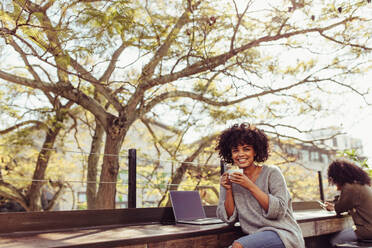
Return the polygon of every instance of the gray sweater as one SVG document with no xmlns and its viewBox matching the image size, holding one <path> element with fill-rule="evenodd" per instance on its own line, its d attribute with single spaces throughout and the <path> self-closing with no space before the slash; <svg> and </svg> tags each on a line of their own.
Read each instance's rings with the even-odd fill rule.
<svg viewBox="0 0 372 248">
<path fill-rule="evenodd" d="M 293 215 L 291 197 L 288 191 L 285 180 L 279 168 L 274 166 L 268 166 L 264 165 L 255 183 L 262 191 L 269 195 L 269 208 L 267 212 L 261 207 L 249 190 L 237 184 L 232 185 L 235 208 L 232 216 L 228 219 L 224 205 L 226 192 L 225 188 L 221 186 L 219 203 L 217 209 L 217 216 L 227 223 L 233 223 L 239 220 L 243 233 L 250 234 L 267 230 L 275 231 L 280 237 L 286 248 L 304 248 L 305 246 L 301 230 Z"/>
</svg>

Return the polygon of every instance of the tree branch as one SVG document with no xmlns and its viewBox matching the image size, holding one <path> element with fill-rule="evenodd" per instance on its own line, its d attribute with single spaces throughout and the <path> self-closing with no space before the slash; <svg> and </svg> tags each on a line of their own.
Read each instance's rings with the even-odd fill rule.
<svg viewBox="0 0 372 248">
<path fill-rule="evenodd" d="M 40 81 L 33 80 L 26 78 L 14 75 L 0 70 L 0 78 L 9 82 L 14 83 L 28 87 L 54 93 L 77 103 L 92 113 L 97 116 L 97 117 L 104 127 L 108 127 L 108 123 L 106 117 L 108 113 L 104 109 L 104 108 L 91 98 L 84 94 L 83 92 L 76 89 L 70 84 L 68 83 L 51 84 Z"/>
<path fill-rule="evenodd" d="M 372 49 L 372 48 L 356 44 L 350 43 L 349 42 L 345 43 L 341 41 L 336 40 L 336 39 L 326 35 L 322 32 L 320 32 L 320 35 L 325 38 L 334 42 L 345 46 L 349 46 L 364 49 L 362 50 L 366 50 L 371 51 Z"/>
<path fill-rule="evenodd" d="M 155 125 L 163 129 L 171 132 L 175 134 L 182 134 L 183 131 L 178 129 L 173 126 L 169 126 L 165 124 L 155 120 L 154 119 L 146 118 L 142 117 L 144 118 L 141 118 L 142 121 Z"/>
<path fill-rule="evenodd" d="M 185 11 L 177 21 L 173 28 L 170 32 L 165 40 L 165 41 L 159 48 L 156 52 L 153 57 L 149 62 L 149 63 L 145 65 L 142 71 L 142 77 L 147 78 L 152 77 L 154 71 L 156 67 L 163 58 L 168 52 L 169 49 L 171 45 L 177 37 L 181 29 L 184 25 L 188 23 L 189 19 L 190 9 L 186 9 Z"/>
<path fill-rule="evenodd" d="M 241 26 L 241 22 L 244 16 L 252 3 L 252 1 L 248 1 L 248 2 L 242 14 L 240 15 L 239 15 L 237 6 L 235 0 L 233 0 L 234 5 L 235 7 L 236 13 L 238 20 L 237 25 L 233 27 L 234 33 L 233 31 L 233 35 L 231 39 L 230 46 L 230 51 L 233 51 L 234 49 L 234 44 L 237 32 L 239 29 L 240 24 Z"/>
<path fill-rule="evenodd" d="M 15 125 L 9 128 L 2 130 L 0 130 L 0 135 L 2 135 L 10 132 L 20 127 L 30 124 L 35 124 L 41 126 L 45 128 L 48 128 L 45 123 L 41 122 L 42 121 L 32 120 L 28 120 L 30 121 L 26 121 Z"/>
<path fill-rule="evenodd" d="M 177 37 L 181 29 L 189 20 L 189 15 L 192 8 L 187 8 L 178 20 L 168 35 L 164 42 L 159 48 L 154 55 L 148 64 L 146 64 L 142 70 L 142 74 L 140 80 L 142 82 L 135 92 L 129 100 L 125 110 L 128 112 L 134 112 L 137 106 L 143 97 L 145 90 L 153 86 L 148 87 L 148 78 L 152 77 L 156 67 L 163 58 L 168 52 L 171 45 Z M 200 1 L 192 7 L 195 7 L 200 4 Z"/>
<path fill-rule="evenodd" d="M 218 101 L 208 98 L 207 98 L 202 95 L 191 92 L 183 91 L 173 91 L 164 93 L 156 97 L 147 104 L 144 108 L 144 113 L 149 111 L 157 104 L 161 102 L 166 99 L 178 97 L 185 97 L 193 99 L 199 101 L 204 102 L 210 105 L 222 107 L 232 105 L 241 102 L 245 100 L 262 96 L 270 94 L 273 94 L 277 92 L 288 90 L 295 87 L 307 83 L 311 75 L 304 79 L 294 84 L 288 86 L 275 89 L 265 90 L 259 93 L 254 94 L 250 95 L 231 101 Z"/>
<path fill-rule="evenodd" d="M 28 208 L 25 196 L 23 195 L 21 191 L 12 185 L 4 181 L 2 180 L 4 179 L 0 179 L 0 186 L 1 186 L 10 190 L 11 194 L 7 193 L 6 191 L 0 190 L 0 195 L 2 195 L 9 199 L 11 199 L 16 201 L 19 203 L 26 209 Z"/>
<path fill-rule="evenodd" d="M 119 112 L 123 112 L 123 108 L 122 106 L 115 95 L 111 93 L 113 92 L 108 88 L 102 85 L 100 80 L 98 80 L 88 71 L 79 63 L 74 59 L 70 57 L 69 57 L 72 67 L 79 73 L 81 78 L 93 84 L 97 89 L 105 98 L 108 102 L 112 104 L 115 109 Z M 106 71 L 110 69 L 108 67 Z"/>
<path fill-rule="evenodd" d="M 145 89 L 148 89 L 156 85 L 160 85 L 175 81 L 181 78 L 196 74 L 202 72 L 206 71 L 211 70 L 227 62 L 231 58 L 235 56 L 240 53 L 252 48 L 258 46 L 262 43 L 265 43 L 291 37 L 293 36 L 306 34 L 311 33 L 320 33 L 334 28 L 360 18 L 356 17 L 350 17 L 336 23 L 327 26 L 322 28 L 314 28 L 302 30 L 295 31 L 282 34 L 278 34 L 273 36 L 266 36 L 259 38 L 231 51 L 212 57 L 206 59 L 202 61 L 197 62 L 177 72 L 161 76 L 157 78 L 152 79 L 147 82 Z"/>
<path fill-rule="evenodd" d="M 101 82 L 108 82 L 112 74 L 116 67 L 115 67 L 119 57 L 128 45 L 126 42 L 123 42 L 113 54 L 109 64 L 104 73 L 98 81 Z"/>
</svg>

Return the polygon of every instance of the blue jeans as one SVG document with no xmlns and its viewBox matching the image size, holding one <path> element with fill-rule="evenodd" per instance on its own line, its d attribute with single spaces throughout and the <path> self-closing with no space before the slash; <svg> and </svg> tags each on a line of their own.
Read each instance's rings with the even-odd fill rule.
<svg viewBox="0 0 372 248">
<path fill-rule="evenodd" d="M 336 234 L 332 237 L 330 241 L 332 245 L 333 246 L 337 245 L 336 244 L 353 241 L 357 241 L 357 237 L 353 229 L 352 228 L 348 228 L 348 229 L 343 230 L 340 232 Z"/>
<path fill-rule="evenodd" d="M 285 248 L 285 247 L 282 241 L 276 232 L 272 231 L 263 231 L 261 232 L 260 232 L 244 236 L 234 241 L 239 243 L 245 248 Z"/>
</svg>

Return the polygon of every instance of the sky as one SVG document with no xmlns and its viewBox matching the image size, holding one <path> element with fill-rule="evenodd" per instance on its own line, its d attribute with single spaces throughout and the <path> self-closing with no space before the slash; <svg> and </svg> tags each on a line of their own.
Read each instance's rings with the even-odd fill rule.
<svg viewBox="0 0 372 248">
<path fill-rule="evenodd" d="M 361 139 L 363 144 L 364 154 L 366 156 L 369 158 L 370 164 L 372 164 L 372 114 L 372 106 L 365 110 L 364 111 L 360 111 L 360 118 L 353 123 L 348 127 L 345 128 L 349 135 L 353 137 Z"/>
</svg>

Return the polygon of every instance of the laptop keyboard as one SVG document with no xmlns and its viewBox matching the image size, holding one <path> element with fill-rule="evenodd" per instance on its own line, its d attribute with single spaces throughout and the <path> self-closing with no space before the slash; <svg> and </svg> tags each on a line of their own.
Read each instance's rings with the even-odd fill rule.
<svg viewBox="0 0 372 248">
<path fill-rule="evenodd" d="M 211 218 L 207 217 L 205 218 L 201 218 L 193 220 L 196 221 L 200 221 L 211 220 L 218 219 L 216 218 Z"/>
</svg>

